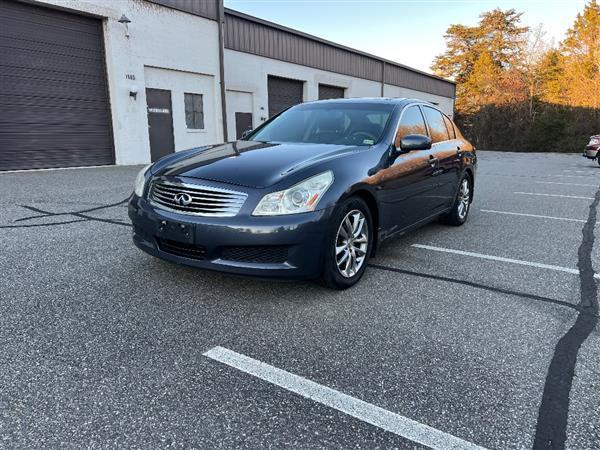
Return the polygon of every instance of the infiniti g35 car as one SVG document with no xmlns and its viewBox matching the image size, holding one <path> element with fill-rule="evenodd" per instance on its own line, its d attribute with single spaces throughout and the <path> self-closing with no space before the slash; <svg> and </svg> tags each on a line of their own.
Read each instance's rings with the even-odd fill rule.
<svg viewBox="0 0 600 450">
<path fill-rule="evenodd" d="M 129 204 L 129 215 L 133 223 L 133 242 L 147 253 L 172 262 L 237 274 L 290 279 L 319 279 L 329 287 L 343 289 L 353 285 L 361 278 L 371 257 L 384 240 L 437 219 L 451 225 L 462 225 L 467 219 L 473 197 L 476 168 L 476 150 L 462 135 L 452 120 L 431 104 L 415 100 L 377 98 L 332 100 L 300 104 L 284 111 L 236 142 L 181 151 L 163 158 L 139 172 Z"/>
</svg>

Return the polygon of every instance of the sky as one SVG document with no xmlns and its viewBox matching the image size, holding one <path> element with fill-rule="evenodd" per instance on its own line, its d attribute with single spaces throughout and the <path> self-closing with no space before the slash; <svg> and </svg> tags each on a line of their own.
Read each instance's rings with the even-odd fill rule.
<svg viewBox="0 0 600 450">
<path fill-rule="evenodd" d="M 445 50 L 444 34 L 450 24 L 475 25 L 481 13 L 495 8 L 508 9 L 513 8 L 523 13 L 522 24 L 534 27 L 542 23 L 548 40 L 558 43 L 572 24 L 577 14 L 583 11 L 586 0 L 379 0 L 224 0 L 225 7 L 230 8 L 296 29 L 329 40 L 428 72 L 434 57 Z"/>
</svg>

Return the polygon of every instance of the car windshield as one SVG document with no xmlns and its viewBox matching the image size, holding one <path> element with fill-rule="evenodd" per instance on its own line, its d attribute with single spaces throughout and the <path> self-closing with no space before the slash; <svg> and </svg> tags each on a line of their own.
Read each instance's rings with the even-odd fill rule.
<svg viewBox="0 0 600 450">
<path fill-rule="evenodd" d="M 369 146 L 378 142 L 381 138 L 384 130 L 394 108 L 394 104 L 345 103 L 327 103 L 304 104 L 296 106 L 286 111 L 250 136 L 249 140 L 255 141 L 295 143 L 312 143 L 342 145 L 356 145 Z"/>
</svg>

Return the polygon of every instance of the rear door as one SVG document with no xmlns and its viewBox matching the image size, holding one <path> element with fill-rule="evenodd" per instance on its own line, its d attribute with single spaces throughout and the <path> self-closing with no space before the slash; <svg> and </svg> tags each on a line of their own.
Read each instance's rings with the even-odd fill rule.
<svg viewBox="0 0 600 450">
<path fill-rule="evenodd" d="M 435 188 L 434 201 L 431 207 L 435 210 L 442 210 L 451 206 L 455 196 L 458 185 L 460 172 L 460 163 L 457 162 L 458 156 L 456 140 L 449 133 L 443 114 L 435 108 L 423 105 L 422 109 L 426 119 L 432 141 L 432 152 L 437 161 L 432 174 L 435 179 Z"/>
</svg>

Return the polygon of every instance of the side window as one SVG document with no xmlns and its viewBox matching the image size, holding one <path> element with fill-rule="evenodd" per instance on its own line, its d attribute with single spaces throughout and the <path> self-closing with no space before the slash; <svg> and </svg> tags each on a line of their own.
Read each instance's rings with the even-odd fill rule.
<svg viewBox="0 0 600 450">
<path fill-rule="evenodd" d="M 454 139 L 456 138 L 456 134 L 452 121 L 445 115 L 443 115 L 444 121 L 446 125 L 448 132 L 450 136 L 450 139 Z"/>
<path fill-rule="evenodd" d="M 439 142 L 449 140 L 449 135 L 442 114 L 438 110 L 425 106 L 423 109 L 430 131 L 433 144 Z"/>
<path fill-rule="evenodd" d="M 411 134 L 418 134 L 427 135 L 427 131 L 424 119 L 419 107 L 415 106 L 410 106 L 403 112 L 396 137 L 395 142 L 396 147 L 399 147 L 401 139 L 405 136 Z"/>
<path fill-rule="evenodd" d="M 189 129 L 204 129 L 203 104 L 203 99 L 201 94 L 185 93 L 184 94 L 185 111 L 186 127 Z"/>
</svg>

